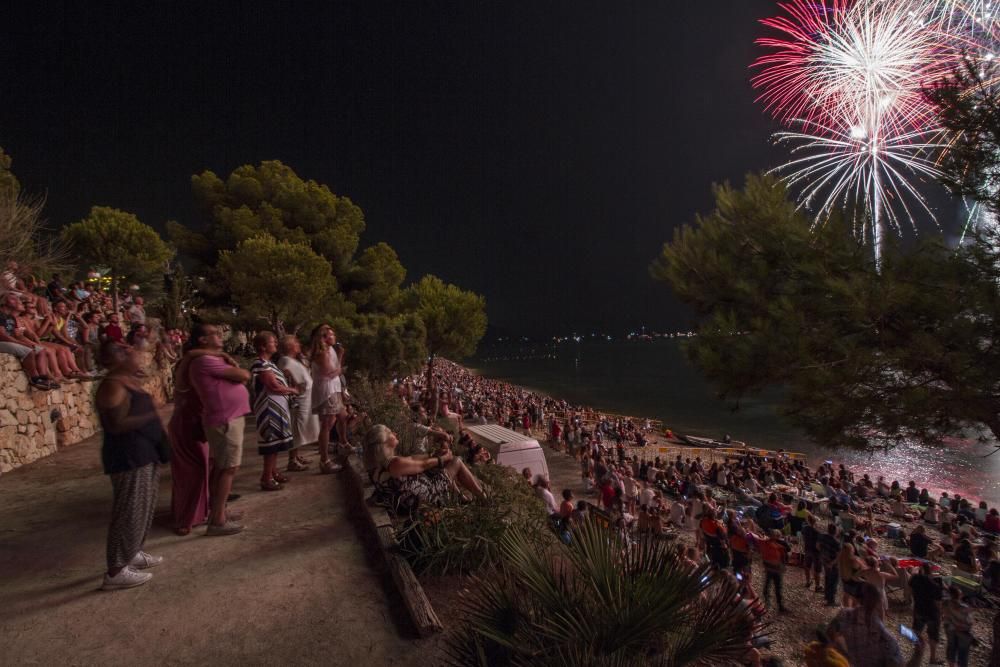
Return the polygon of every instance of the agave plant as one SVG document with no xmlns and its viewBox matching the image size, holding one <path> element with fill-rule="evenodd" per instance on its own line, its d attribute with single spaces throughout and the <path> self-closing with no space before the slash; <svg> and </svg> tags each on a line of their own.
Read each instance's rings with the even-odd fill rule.
<svg viewBox="0 0 1000 667">
<path fill-rule="evenodd" d="M 502 539 L 503 566 L 489 576 L 478 576 L 470 587 L 474 592 L 461 603 L 464 624 L 446 640 L 446 662 L 456 666 L 526 666 L 530 665 L 623 667 L 634 665 L 675 666 L 709 664 L 740 664 L 756 628 L 752 615 L 736 603 L 736 590 L 728 580 L 714 577 L 708 564 L 693 571 L 682 562 L 676 549 L 664 541 L 645 537 L 629 545 L 618 534 L 587 522 L 573 532 L 571 543 L 556 542 L 548 550 L 538 550 L 537 542 L 520 530 L 511 530 Z"/>
</svg>

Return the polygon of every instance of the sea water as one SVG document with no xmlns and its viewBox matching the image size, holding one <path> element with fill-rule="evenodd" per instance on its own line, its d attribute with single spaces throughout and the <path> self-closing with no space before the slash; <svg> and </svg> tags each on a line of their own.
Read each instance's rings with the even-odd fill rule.
<svg viewBox="0 0 1000 667">
<path fill-rule="evenodd" d="M 905 487 L 910 479 L 935 494 L 945 491 L 987 501 L 992 506 L 1000 506 L 1000 453 L 993 455 L 993 443 L 980 443 L 975 437 L 949 439 L 943 448 L 912 444 L 886 452 L 831 451 L 812 441 L 779 414 L 780 391 L 776 390 L 742 399 L 737 406 L 721 400 L 685 357 L 681 347 L 683 339 L 665 339 L 601 342 L 586 340 L 543 345 L 513 344 L 486 346 L 468 365 L 484 375 L 501 379 L 572 402 L 615 413 L 659 419 L 677 433 L 720 438 L 727 434 L 756 447 L 804 452 L 814 465 L 828 459 L 844 463 L 856 472 L 898 480 Z"/>
</svg>

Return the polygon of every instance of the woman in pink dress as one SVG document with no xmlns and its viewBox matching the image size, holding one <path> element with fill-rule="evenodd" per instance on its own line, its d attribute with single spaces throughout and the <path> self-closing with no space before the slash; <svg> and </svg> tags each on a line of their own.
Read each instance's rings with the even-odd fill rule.
<svg viewBox="0 0 1000 667">
<path fill-rule="evenodd" d="M 202 406 L 197 394 L 192 388 L 188 379 L 188 368 L 191 360 L 207 352 L 189 349 L 177 366 L 175 373 L 175 408 L 168 426 L 168 433 L 172 446 L 171 470 L 172 486 L 171 508 L 174 531 L 179 535 L 188 535 L 192 527 L 206 523 L 209 509 L 209 451 L 202 424 Z"/>
</svg>

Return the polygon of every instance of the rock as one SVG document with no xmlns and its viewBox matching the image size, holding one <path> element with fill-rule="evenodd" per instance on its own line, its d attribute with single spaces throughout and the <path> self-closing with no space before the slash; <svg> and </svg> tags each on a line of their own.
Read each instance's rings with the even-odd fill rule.
<svg viewBox="0 0 1000 667">
<path fill-rule="evenodd" d="M 14 413 L 6 409 L 2 409 L 0 412 L 0 426 L 10 426 L 18 424 L 18 420 Z"/>
<path fill-rule="evenodd" d="M 21 392 L 27 391 L 28 386 L 28 378 L 18 368 L 18 373 L 14 378 L 12 384 L 16 391 Z"/>
</svg>

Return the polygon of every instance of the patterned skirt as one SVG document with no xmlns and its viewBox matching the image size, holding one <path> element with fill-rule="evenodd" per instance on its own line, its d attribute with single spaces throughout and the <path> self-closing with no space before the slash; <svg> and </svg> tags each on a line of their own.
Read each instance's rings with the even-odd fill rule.
<svg viewBox="0 0 1000 667">
<path fill-rule="evenodd" d="M 258 437 L 258 454 L 264 456 L 286 451 L 292 446 L 293 436 L 291 420 L 291 413 L 288 398 L 284 396 L 268 394 L 255 402 L 254 408 Z"/>
<path fill-rule="evenodd" d="M 109 570 L 115 570 L 127 566 L 142 548 L 151 527 L 157 500 L 159 473 L 157 464 L 151 463 L 142 467 L 124 472 L 112 473 L 110 477 L 113 489 L 113 502 L 111 520 L 107 540 L 107 565 Z"/>
</svg>

